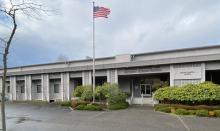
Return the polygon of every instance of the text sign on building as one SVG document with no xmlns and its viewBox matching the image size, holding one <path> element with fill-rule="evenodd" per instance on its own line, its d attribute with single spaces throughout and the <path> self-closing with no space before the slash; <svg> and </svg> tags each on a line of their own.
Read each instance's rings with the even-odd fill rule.
<svg viewBox="0 0 220 131">
<path fill-rule="evenodd" d="M 125 69 L 123 73 L 126 74 L 134 74 L 145 73 L 160 72 L 163 70 L 159 67 L 151 67 L 149 68 L 139 68 L 129 69 Z"/>
<path fill-rule="evenodd" d="M 174 78 L 177 79 L 201 79 L 202 75 L 202 71 L 201 64 L 195 64 L 197 65 L 190 64 L 186 64 L 188 65 L 177 66 L 175 67 L 174 65 Z"/>
</svg>

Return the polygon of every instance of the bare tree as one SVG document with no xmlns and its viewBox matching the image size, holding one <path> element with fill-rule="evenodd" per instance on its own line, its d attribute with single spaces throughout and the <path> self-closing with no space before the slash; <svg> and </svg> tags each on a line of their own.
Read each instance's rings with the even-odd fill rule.
<svg viewBox="0 0 220 131">
<path fill-rule="evenodd" d="M 6 18 L 12 23 L 11 26 L 11 30 L 9 33 L 9 37 L 7 38 L 2 38 L 0 39 L 1 43 L 3 43 L 1 47 L 2 47 L 2 52 L 3 58 L 2 56 L 3 66 L 2 85 L 1 104 L 2 124 L 2 130 L 5 131 L 6 131 L 5 103 L 5 91 L 7 72 L 7 62 L 9 51 L 11 44 L 16 32 L 17 28 L 17 20 L 19 16 L 20 15 L 24 15 L 28 17 L 41 18 L 39 17 L 43 14 L 47 14 L 48 10 L 41 4 L 36 3 L 36 0 L 5 0 L 0 2 L 0 16 L 8 17 Z"/>
</svg>

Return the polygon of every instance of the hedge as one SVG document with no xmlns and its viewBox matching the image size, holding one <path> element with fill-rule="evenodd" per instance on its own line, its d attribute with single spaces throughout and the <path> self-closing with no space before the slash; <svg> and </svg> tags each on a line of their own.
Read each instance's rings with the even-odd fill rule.
<svg viewBox="0 0 220 131">
<path fill-rule="evenodd" d="M 213 82 L 203 82 L 205 83 L 197 84 L 190 84 L 180 87 L 166 87 L 158 89 L 155 93 L 154 96 L 155 99 L 160 101 L 162 103 L 182 104 L 193 105 L 205 104 L 208 105 L 215 105 L 219 104 L 220 100 L 220 86 L 212 83 Z"/>
</svg>

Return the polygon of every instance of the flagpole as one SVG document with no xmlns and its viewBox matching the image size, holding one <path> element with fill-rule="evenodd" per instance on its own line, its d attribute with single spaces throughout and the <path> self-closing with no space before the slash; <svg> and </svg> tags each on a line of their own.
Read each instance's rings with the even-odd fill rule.
<svg viewBox="0 0 220 131">
<path fill-rule="evenodd" d="M 92 82 L 93 86 L 93 104 L 95 101 L 95 24 L 94 13 L 94 9 L 95 3 L 93 0 L 93 84 Z"/>
</svg>

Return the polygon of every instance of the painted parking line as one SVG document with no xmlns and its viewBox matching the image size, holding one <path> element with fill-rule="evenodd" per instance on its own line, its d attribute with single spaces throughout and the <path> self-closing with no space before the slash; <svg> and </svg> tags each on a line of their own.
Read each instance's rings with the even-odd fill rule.
<svg viewBox="0 0 220 131">
<path fill-rule="evenodd" d="M 173 115 L 177 117 L 186 129 L 187 131 L 191 131 L 189 127 L 183 120 L 180 116 L 176 115 Z"/>
<path fill-rule="evenodd" d="M 173 114 L 167 113 L 156 111 L 157 112 L 163 114 L 172 116 L 178 118 L 178 119 L 187 131 L 191 131 L 191 129 L 189 127 L 183 120 L 180 116 Z"/>
</svg>

